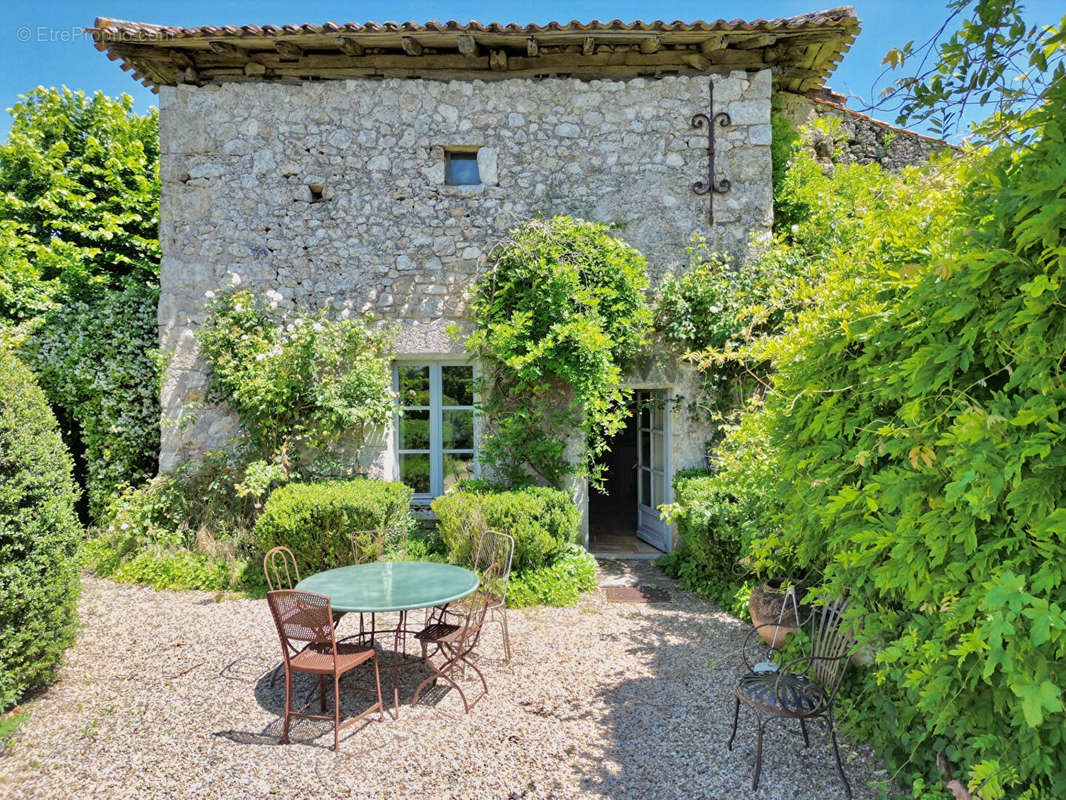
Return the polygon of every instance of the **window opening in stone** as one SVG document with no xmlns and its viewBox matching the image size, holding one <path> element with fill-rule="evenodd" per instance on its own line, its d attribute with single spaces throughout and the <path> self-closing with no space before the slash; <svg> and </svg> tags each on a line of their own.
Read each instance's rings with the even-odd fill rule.
<svg viewBox="0 0 1066 800">
<path fill-rule="evenodd" d="M 466 151 L 455 151 L 445 150 L 445 182 L 449 185 L 476 185 L 481 183 L 478 167 L 476 152 Z"/>
</svg>

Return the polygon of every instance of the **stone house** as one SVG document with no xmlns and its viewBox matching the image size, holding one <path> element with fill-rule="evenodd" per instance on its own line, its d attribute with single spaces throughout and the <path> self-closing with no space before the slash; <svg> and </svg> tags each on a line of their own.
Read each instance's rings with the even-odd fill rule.
<svg viewBox="0 0 1066 800">
<path fill-rule="evenodd" d="M 477 473 L 473 397 L 462 387 L 475 370 L 447 328 L 465 324 L 468 295 L 488 250 L 515 224 L 533 217 L 562 214 L 621 223 L 624 238 L 646 255 L 652 284 L 687 264 L 686 248 L 696 233 L 743 262 L 750 241 L 769 234 L 772 222 L 770 104 L 774 89 L 803 98 L 819 90 L 860 29 L 851 7 L 783 19 L 733 22 L 511 25 L 388 23 L 176 28 L 98 18 L 91 32 L 98 47 L 159 93 L 162 191 L 160 345 L 169 358 L 162 394 L 164 423 L 159 464 L 164 471 L 233 437 L 236 422 L 223 408 L 198 408 L 192 425 L 175 425 L 204 400 L 207 379 L 194 338 L 209 292 L 232 282 L 253 290 L 284 313 L 327 306 L 339 314 L 369 312 L 396 326 L 395 381 L 422 390 L 422 405 L 406 412 L 428 424 L 410 441 L 393 424 L 367 458 L 372 475 L 410 481 L 423 505 L 457 478 Z M 694 390 L 692 374 L 674 355 L 650 354 L 627 381 L 660 410 L 640 414 L 615 441 L 609 465 L 611 500 L 591 496 L 578 484 L 594 551 L 615 552 L 620 547 L 656 554 L 674 543 L 655 507 L 671 501 L 670 479 L 675 469 L 704 463 L 708 430 L 668 402 Z"/>
</svg>

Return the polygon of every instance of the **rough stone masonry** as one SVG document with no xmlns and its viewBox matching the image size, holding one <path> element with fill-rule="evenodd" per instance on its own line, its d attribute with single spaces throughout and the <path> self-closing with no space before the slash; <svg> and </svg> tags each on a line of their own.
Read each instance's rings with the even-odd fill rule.
<svg viewBox="0 0 1066 800">
<path fill-rule="evenodd" d="M 165 471 L 222 445 L 236 433 L 236 421 L 223 410 L 205 405 L 206 376 L 193 333 L 203 321 L 207 294 L 234 283 L 251 290 L 285 313 L 327 306 L 340 315 L 367 312 L 398 327 L 396 357 L 430 359 L 461 355 L 462 345 L 445 332 L 452 323 L 466 323 L 468 297 L 487 253 L 516 222 L 564 214 L 620 224 L 619 235 L 647 256 L 652 283 L 688 262 L 685 249 L 695 233 L 706 235 L 715 247 L 742 259 L 752 237 L 768 236 L 772 220 L 770 141 L 771 71 L 606 80 L 560 78 L 496 80 L 358 79 L 298 83 L 256 82 L 160 87 L 162 269 L 159 319 L 161 348 L 170 355 L 162 395 L 164 422 L 159 466 Z M 693 114 L 708 113 L 712 79 L 716 111 L 728 111 L 732 125 L 715 128 L 718 177 L 731 181 L 731 191 L 714 196 L 714 226 L 708 223 L 708 195 L 696 196 L 691 184 L 707 178 L 707 132 L 690 127 Z M 674 468 L 701 462 L 705 435 L 680 413 L 671 433 Z M 480 185 L 445 185 L 445 149 L 477 147 Z M 393 478 L 387 431 L 372 458 L 372 473 Z M 662 379 L 648 374 L 630 376 L 632 386 L 662 387 Z M 683 389 L 690 377 L 682 373 L 671 381 Z"/>
</svg>

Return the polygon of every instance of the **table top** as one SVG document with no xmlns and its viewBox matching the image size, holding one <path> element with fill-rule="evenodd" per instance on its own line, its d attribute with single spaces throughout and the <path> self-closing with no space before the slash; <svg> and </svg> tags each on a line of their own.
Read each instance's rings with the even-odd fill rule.
<svg viewBox="0 0 1066 800">
<path fill-rule="evenodd" d="M 298 583 L 296 589 L 321 594 L 329 597 L 334 611 L 351 612 L 383 612 L 427 608 L 446 604 L 464 597 L 475 591 L 479 584 L 478 576 L 472 571 L 453 565 L 430 562 L 394 562 L 378 561 L 333 569 L 311 575 Z"/>
</svg>

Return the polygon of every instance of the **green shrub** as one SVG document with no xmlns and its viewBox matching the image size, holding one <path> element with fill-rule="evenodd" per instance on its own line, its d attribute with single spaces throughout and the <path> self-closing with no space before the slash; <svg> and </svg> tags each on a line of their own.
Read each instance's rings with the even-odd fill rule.
<svg viewBox="0 0 1066 800">
<path fill-rule="evenodd" d="M 514 574 L 510 578 L 507 597 L 507 606 L 517 608 L 537 605 L 564 606 L 575 604 L 581 593 L 596 590 L 595 559 L 583 548 L 575 544 L 568 544 L 551 565 L 528 569 Z"/>
<path fill-rule="evenodd" d="M 62 442 L 57 425 L 42 392 L 27 369 L 8 351 L 0 348 L 0 710 L 15 704 L 26 692 L 49 681 L 66 648 L 73 642 L 76 632 L 76 603 L 79 589 L 77 547 L 81 532 L 74 513 L 76 493 L 72 478 L 72 461 Z"/>
<path fill-rule="evenodd" d="M 1066 660 L 1066 451 L 1064 343 L 1066 339 L 1066 194 L 1066 129 L 1062 118 L 1066 89 L 1060 85 L 1029 119 L 1030 147 L 1003 146 L 971 157 L 955 190 L 946 163 L 926 175 L 908 171 L 894 177 L 869 169 L 835 168 L 832 179 L 803 158 L 789 179 L 812 216 L 793 240 L 816 254 L 819 274 L 801 310 L 781 334 L 754 345 L 752 356 L 773 361 L 774 391 L 748 417 L 768 432 L 776 464 L 766 485 L 782 523 L 754 548 L 791 551 L 828 592 L 850 594 L 861 640 L 878 654 L 872 670 L 856 672 L 858 687 L 841 698 L 851 730 L 874 745 L 916 797 L 941 797 L 938 763 L 949 762 L 974 795 L 985 799 L 1066 797 L 1066 683 L 1061 666 Z"/>
<path fill-rule="evenodd" d="M 333 481 L 307 484 L 291 483 L 275 489 L 268 499 L 255 525 L 255 534 L 259 547 L 264 552 L 276 546 L 289 547 L 296 559 L 302 575 L 350 564 L 353 558 L 350 533 L 359 530 L 400 527 L 407 531 L 414 527 L 409 507 L 413 491 L 402 483 L 359 479 L 350 481 Z"/>
<path fill-rule="evenodd" d="M 567 492 L 546 487 L 534 487 L 496 492 L 486 491 L 486 487 L 477 487 L 480 491 L 454 491 L 436 498 L 430 506 L 438 518 L 438 531 L 453 561 L 457 563 L 469 563 L 473 558 L 476 545 L 484 529 L 492 529 L 511 535 L 515 540 L 514 571 L 543 567 L 554 562 L 568 544 L 574 543 L 579 537 L 581 514 Z"/>
</svg>

